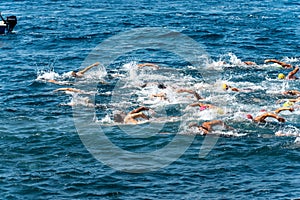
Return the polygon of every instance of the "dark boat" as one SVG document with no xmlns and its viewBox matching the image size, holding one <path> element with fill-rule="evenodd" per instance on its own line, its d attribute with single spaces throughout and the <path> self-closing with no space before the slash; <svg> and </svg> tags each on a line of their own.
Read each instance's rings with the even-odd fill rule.
<svg viewBox="0 0 300 200">
<path fill-rule="evenodd" d="M 10 16 L 6 18 L 6 21 L 1 14 L 0 12 L 0 19 L 1 17 L 0 26 L 0 34 L 10 33 L 12 32 L 14 28 L 17 23 L 17 17 L 15 16 Z"/>
</svg>

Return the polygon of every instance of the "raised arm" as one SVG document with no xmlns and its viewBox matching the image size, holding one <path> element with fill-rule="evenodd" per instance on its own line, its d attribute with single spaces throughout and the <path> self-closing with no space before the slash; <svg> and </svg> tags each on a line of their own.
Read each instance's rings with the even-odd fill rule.
<svg viewBox="0 0 300 200">
<path fill-rule="evenodd" d="M 78 93 L 83 93 L 83 91 L 78 89 L 72 88 L 61 88 L 54 90 L 54 92 L 63 91 L 73 92 Z"/>
<path fill-rule="evenodd" d="M 299 71 L 299 67 L 297 67 L 299 66 L 295 67 L 295 69 L 290 72 L 287 76 L 288 79 L 296 79 L 295 74 Z"/>
<path fill-rule="evenodd" d="M 87 67 L 82 70 L 81 70 L 77 73 L 83 74 L 92 68 L 99 65 L 101 63 L 97 62 Z"/>
<path fill-rule="evenodd" d="M 272 113 L 265 113 L 259 116 L 254 119 L 255 122 L 265 122 L 265 120 L 268 116 L 269 117 L 276 119 L 280 122 L 285 122 L 285 119 L 281 117 L 276 114 Z"/>
<path fill-rule="evenodd" d="M 179 89 L 175 92 L 180 93 L 186 93 L 184 92 L 188 93 L 193 94 L 197 100 L 203 99 L 198 93 L 193 90 L 187 89 L 181 88 L 183 89 Z"/>
<path fill-rule="evenodd" d="M 194 107 L 199 106 L 199 107 L 203 104 L 199 103 L 191 103 L 193 104 L 189 104 L 189 106 Z"/>
<path fill-rule="evenodd" d="M 137 68 L 150 67 L 151 67 L 155 69 L 159 69 L 159 66 L 155 64 L 151 63 L 144 63 L 136 65 L 139 67 Z"/>
<path fill-rule="evenodd" d="M 286 62 L 279 61 L 275 59 L 268 59 L 264 61 L 266 62 L 264 63 L 270 63 L 270 62 L 279 64 L 280 65 L 285 68 L 290 68 L 294 67 L 290 64 L 284 63 Z"/>
<path fill-rule="evenodd" d="M 275 112 L 277 114 L 283 111 L 287 110 L 291 112 L 295 111 L 294 110 L 294 108 L 282 107 L 277 109 L 273 112 Z"/>
<path fill-rule="evenodd" d="M 131 114 L 137 113 L 142 111 L 149 110 L 149 108 L 142 106 L 140 107 L 135 109 L 128 113 Z"/>
<path fill-rule="evenodd" d="M 215 106 L 210 104 L 197 103 L 193 103 L 188 106 L 194 107 L 199 106 L 201 111 L 201 108 L 206 109 L 208 108 L 209 109 L 217 108 Z"/>
<path fill-rule="evenodd" d="M 281 94 L 288 95 L 300 95 L 300 92 L 296 90 L 287 90 L 289 91 L 285 91 Z"/>
</svg>

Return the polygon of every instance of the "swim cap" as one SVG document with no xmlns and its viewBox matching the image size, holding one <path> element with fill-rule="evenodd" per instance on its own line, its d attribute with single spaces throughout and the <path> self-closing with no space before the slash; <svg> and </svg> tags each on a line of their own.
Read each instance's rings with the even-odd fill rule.
<svg viewBox="0 0 300 200">
<path fill-rule="evenodd" d="M 290 107 L 294 105 L 294 103 L 289 101 L 286 101 L 283 105 L 283 107 Z"/>
<path fill-rule="evenodd" d="M 225 90 L 229 89 L 228 88 L 228 85 L 226 84 L 222 84 L 222 88 Z"/>
<path fill-rule="evenodd" d="M 208 108 L 208 106 L 200 106 L 200 111 L 202 111 Z"/>
<path fill-rule="evenodd" d="M 282 73 L 281 73 L 279 74 L 278 75 L 278 79 L 284 79 L 285 77 L 286 76 Z"/>
<path fill-rule="evenodd" d="M 246 115 L 247 119 L 253 119 L 252 115 L 250 114 L 248 114 Z"/>
<path fill-rule="evenodd" d="M 166 87 L 163 83 L 159 83 L 158 86 L 159 89 L 166 89 Z"/>
<path fill-rule="evenodd" d="M 222 108 L 218 108 L 217 110 L 217 114 L 222 115 L 225 113 L 223 109 Z"/>
</svg>

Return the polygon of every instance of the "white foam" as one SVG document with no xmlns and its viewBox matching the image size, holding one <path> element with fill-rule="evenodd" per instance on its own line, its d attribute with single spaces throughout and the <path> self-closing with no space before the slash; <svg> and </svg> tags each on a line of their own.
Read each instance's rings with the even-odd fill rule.
<svg viewBox="0 0 300 200">
<path fill-rule="evenodd" d="M 53 71 L 41 71 L 39 72 L 38 72 L 36 81 L 37 80 L 53 80 L 58 79 L 60 78 L 59 74 Z"/>
</svg>

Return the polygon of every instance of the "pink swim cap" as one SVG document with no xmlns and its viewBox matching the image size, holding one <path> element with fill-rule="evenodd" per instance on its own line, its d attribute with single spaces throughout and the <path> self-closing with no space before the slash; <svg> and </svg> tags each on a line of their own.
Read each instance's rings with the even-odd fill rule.
<svg viewBox="0 0 300 200">
<path fill-rule="evenodd" d="M 200 106 L 200 111 L 202 111 L 208 108 L 207 106 Z"/>
</svg>

